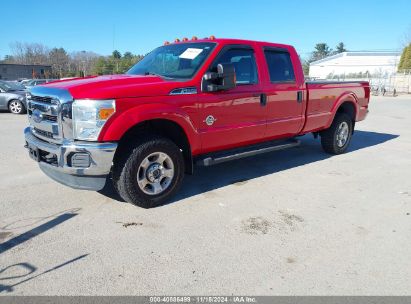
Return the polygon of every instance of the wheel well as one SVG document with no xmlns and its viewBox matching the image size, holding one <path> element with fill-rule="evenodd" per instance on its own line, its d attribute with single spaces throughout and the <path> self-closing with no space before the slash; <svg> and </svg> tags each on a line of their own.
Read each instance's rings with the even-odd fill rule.
<svg viewBox="0 0 411 304">
<path fill-rule="evenodd" d="M 354 122 L 355 120 L 355 114 L 356 114 L 354 105 L 350 102 L 343 102 L 345 103 L 341 104 L 337 111 L 337 113 L 345 113 L 349 115 Z"/>
<path fill-rule="evenodd" d="M 134 142 L 143 135 L 147 136 L 147 134 L 153 134 L 165 137 L 169 139 L 175 143 L 182 151 L 185 163 L 185 172 L 189 174 L 193 174 L 193 162 L 192 158 L 191 149 L 188 139 L 182 127 L 176 123 L 172 121 L 164 119 L 155 119 L 153 120 L 145 121 L 134 126 L 127 131 L 122 137 L 119 142 L 119 146 L 116 152 L 115 158 L 120 156 L 130 145 L 130 143 Z"/>
<path fill-rule="evenodd" d="M 346 101 L 345 102 L 341 104 L 337 111 L 337 113 L 344 113 L 350 116 L 351 120 L 352 120 L 353 130 L 354 130 L 355 123 L 356 113 L 355 107 L 352 102 Z"/>
</svg>

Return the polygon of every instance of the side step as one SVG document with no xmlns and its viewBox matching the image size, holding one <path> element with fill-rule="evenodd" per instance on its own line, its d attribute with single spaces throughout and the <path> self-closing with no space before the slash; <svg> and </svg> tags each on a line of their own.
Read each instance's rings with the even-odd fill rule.
<svg viewBox="0 0 411 304">
<path fill-rule="evenodd" d="M 283 140 L 279 141 L 279 140 L 263 143 L 242 148 L 238 148 L 221 152 L 217 152 L 208 154 L 201 157 L 195 161 L 195 164 L 201 166 L 209 166 L 225 162 L 265 153 L 295 147 L 300 145 L 300 140 L 292 138 L 294 139 Z"/>
</svg>

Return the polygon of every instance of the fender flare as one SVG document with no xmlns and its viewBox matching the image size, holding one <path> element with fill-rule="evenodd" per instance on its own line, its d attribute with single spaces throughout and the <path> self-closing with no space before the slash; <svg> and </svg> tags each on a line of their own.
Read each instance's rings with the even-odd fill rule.
<svg viewBox="0 0 411 304">
<path fill-rule="evenodd" d="M 339 96 L 334 104 L 332 109 L 331 110 L 332 115 L 330 115 L 330 117 L 328 121 L 327 120 L 326 128 L 329 128 L 334 120 L 338 110 L 342 104 L 348 102 L 354 106 L 355 113 L 355 117 L 354 120 L 356 120 L 359 112 L 358 99 L 354 93 L 352 92 L 345 92 Z"/>
<path fill-rule="evenodd" d="M 190 146 L 192 153 L 194 154 L 199 151 L 201 147 L 201 143 L 199 139 L 199 135 L 195 127 L 193 122 L 186 112 L 182 111 L 180 108 L 164 103 L 153 103 L 151 104 L 144 104 L 133 107 L 123 112 L 113 115 L 102 129 L 99 137 L 99 141 L 119 141 L 126 132 L 135 126 L 146 121 L 158 119 L 168 120 L 173 122 L 180 126 L 184 131 Z"/>
</svg>

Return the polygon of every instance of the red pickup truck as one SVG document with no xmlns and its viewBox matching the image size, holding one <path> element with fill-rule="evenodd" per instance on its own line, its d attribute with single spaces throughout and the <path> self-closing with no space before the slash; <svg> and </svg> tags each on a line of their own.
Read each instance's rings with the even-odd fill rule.
<svg viewBox="0 0 411 304">
<path fill-rule="evenodd" d="M 147 55 L 124 75 L 100 76 L 60 81 L 32 88 L 27 97 L 27 107 L 30 126 L 25 129 L 25 139 L 29 154 L 46 174 L 58 182 L 78 189 L 101 190 L 109 178 L 124 201 L 146 208 L 160 205 L 178 190 L 185 173 L 192 173 L 195 165 L 209 165 L 271 151 L 293 147 L 299 144 L 297 137 L 309 133 L 319 136 L 325 152 L 339 154 L 346 151 L 354 131 L 354 124 L 367 116 L 370 93 L 369 82 L 305 82 L 302 67 L 298 55 L 291 45 L 243 40 L 210 38 L 200 39 L 194 38 L 164 44 Z"/>
</svg>

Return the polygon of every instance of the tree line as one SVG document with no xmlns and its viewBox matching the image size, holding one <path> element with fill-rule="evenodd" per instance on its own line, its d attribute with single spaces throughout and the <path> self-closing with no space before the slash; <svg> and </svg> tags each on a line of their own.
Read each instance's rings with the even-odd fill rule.
<svg viewBox="0 0 411 304">
<path fill-rule="evenodd" d="M 407 72 L 411 71 L 411 43 L 409 43 L 403 50 L 401 55 L 399 64 L 398 68 L 398 72 Z"/>
<path fill-rule="evenodd" d="M 124 73 L 132 66 L 145 56 L 140 55 L 136 55 L 130 52 L 126 52 L 122 54 L 116 49 L 110 56 L 103 56 L 93 52 L 87 51 L 77 51 L 68 53 L 63 47 L 56 47 L 50 48 L 40 43 L 31 43 L 15 42 L 10 45 L 11 55 L 6 55 L 0 63 L 29 64 L 50 65 L 52 69 L 51 75 L 44 75 L 47 78 L 81 77 L 89 75 L 118 74 Z"/>
</svg>

